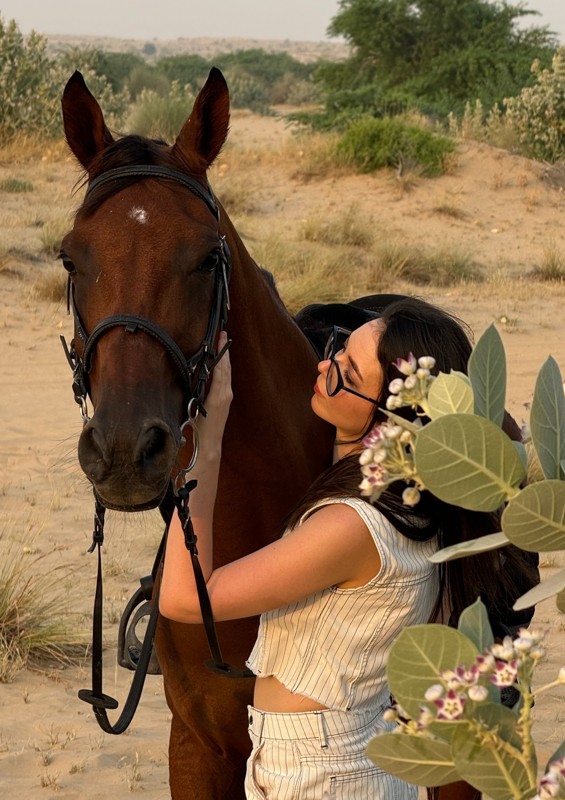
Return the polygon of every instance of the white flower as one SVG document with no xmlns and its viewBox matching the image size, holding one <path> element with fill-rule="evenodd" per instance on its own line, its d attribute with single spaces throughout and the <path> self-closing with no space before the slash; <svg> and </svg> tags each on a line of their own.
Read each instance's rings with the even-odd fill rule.
<svg viewBox="0 0 565 800">
<path fill-rule="evenodd" d="M 406 360 L 401 358 L 396 360 L 395 364 L 397 368 L 402 374 L 407 375 L 411 375 L 416 372 L 417 367 L 417 363 L 416 359 L 411 352 Z"/>
</svg>

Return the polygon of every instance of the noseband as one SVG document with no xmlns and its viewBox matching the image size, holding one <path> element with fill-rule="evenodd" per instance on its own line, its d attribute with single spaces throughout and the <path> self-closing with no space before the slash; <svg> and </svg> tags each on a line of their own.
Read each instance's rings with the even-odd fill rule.
<svg viewBox="0 0 565 800">
<path fill-rule="evenodd" d="M 158 613 L 158 593 L 153 592 L 154 580 L 161 566 L 169 526 L 175 506 L 182 526 L 186 545 L 192 562 L 205 629 L 212 657 L 205 665 L 215 672 L 231 677 L 251 677 L 252 672 L 229 665 L 223 660 L 217 639 L 206 583 L 199 564 L 195 536 L 188 505 L 190 493 L 197 481 L 191 481 L 184 485 L 184 478 L 194 465 L 198 450 L 198 441 L 193 423 L 199 413 L 205 415 L 204 398 L 207 382 L 213 369 L 231 342 L 218 353 L 215 348 L 216 337 L 225 326 L 229 309 L 229 282 L 231 271 L 231 256 L 225 237 L 218 233 L 220 258 L 216 267 L 213 299 L 205 336 L 195 353 L 187 357 L 168 333 L 152 321 L 140 316 L 126 313 L 109 316 L 97 324 L 89 335 L 85 329 L 76 306 L 72 281 L 69 276 L 67 292 L 67 306 L 74 314 L 75 335 L 81 343 L 82 357 L 77 351 L 75 338 L 68 347 L 65 338 L 61 339 L 66 356 L 73 373 L 73 391 L 85 425 L 88 420 L 87 398 L 90 393 L 89 375 L 96 346 L 101 338 L 113 328 L 123 328 L 129 334 L 142 332 L 154 338 L 167 352 L 181 380 L 185 394 L 187 419 L 180 427 L 181 441 L 184 428 L 188 425 L 194 429 L 194 447 L 191 462 L 185 470 L 179 468 L 175 482 L 171 481 L 160 508 L 166 527 L 151 575 L 141 579 L 141 586 L 128 605 L 129 615 L 140 602 L 144 603 L 135 616 L 133 627 L 140 616 L 150 616 L 141 650 L 133 647 L 126 648 L 128 637 L 123 620 L 120 625 L 119 664 L 136 671 L 123 711 L 115 725 L 110 723 L 105 710 L 118 708 L 117 701 L 102 692 L 102 584 L 101 549 L 104 538 L 105 507 L 95 493 L 95 510 L 93 540 L 90 552 L 98 550 L 98 572 L 93 619 L 92 689 L 79 691 L 79 698 L 92 705 L 98 724 L 108 733 L 118 734 L 126 730 L 136 710 L 152 655 L 153 643 Z M 89 184 L 85 197 L 101 185 L 121 179 L 142 178 L 170 180 L 185 186 L 204 203 L 219 223 L 220 214 L 213 193 L 193 178 L 177 170 L 153 165 L 140 165 L 107 170 Z"/>
</svg>

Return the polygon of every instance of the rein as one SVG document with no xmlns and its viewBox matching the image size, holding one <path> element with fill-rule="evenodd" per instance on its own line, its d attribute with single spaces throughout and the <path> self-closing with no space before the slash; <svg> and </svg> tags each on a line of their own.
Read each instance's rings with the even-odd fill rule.
<svg viewBox="0 0 565 800">
<path fill-rule="evenodd" d="M 204 626 L 212 659 L 205 662 L 206 667 L 220 675 L 237 678 L 254 676 L 250 670 L 231 666 L 223 659 L 218 641 L 207 587 L 198 558 L 197 543 L 189 508 L 189 496 L 197 481 L 184 482 L 186 475 L 194 466 L 198 453 L 198 441 L 194 424 L 199 412 L 206 416 L 204 397 L 206 385 L 213 369 L 230 345 L 231 341 L 218 353 L 215 349 L 216 336 L 225 326 L 229 309 L 229 281 L 231 270 L 231 256 L 225 237 L 219 235 L 220 258 L 215 273 L 214 296 L 205 336 L 200 346 L 192 356 L 186 357 L 170 335 L 152 321 L 138 315 L 120 314 L 109 316 L 97 324 L 89 335 L 86 331 L 75 303 L 74 288 L 69 275 L 67 294 L 68 312 L 72 308 L 75 325 L 75 335 L 81 341 L 82 357 L 77 351 L 75 338 L 69 345 L 61 335 L 61 341 L 73 375 L 72 386 L 75 400 L 79 405 L 84 425 L 89 421 L 87 402 L 90 393 L 89 376 L 97 343 L 108 331 L 121 326 L 128 334 L 145 333 L 158 341 L 168 354 L 182 382 L 187 400 L 186 421 L 180 426 L 181 438 L 186 426 L 193 428 L 194 448 L 191 461 L 186 469 L 179 468 L 175 480 L 171 479 L 166 495 L 158 506 L 166 526 L 156 557 L 151 575 L 141 579 L 141 586 L 129 602 L 120 627 L 119 664 L 136 671 L 120 717 L 113 726 L 110 722 L 105 711 L 118 709 L 118 701 L 102 692 L 102 632 L 103 598 L 101 549 L 104 539 L 105 507 L 94 491 L 95 511 L 92 543 L 89 552 L 97 550 L 98 566 L 93 615 L 92 670 L 92 688 L 79 691 L 79 698 L 92 705 L 98 723 L 105 732 L 117 735 L 125 731 L 133 718 L 151 662 L 158 614 L 158 589 L 154 591 L 155 581 L 161 569 L 170 522 L 176 507 L 193 568 Z M 148 178 L 172 180 L 186 187 L 205 204 L 219 222 L 220 215 L 212 191 L 181 171 L 153 165 L 139 165 L 108 170 L 93 180 L 87 189 L 86 196 L 105 183 L 125 178 Z M 150 616 L 140 651 L 131 645 L 126 651 L 121 639 L 127 640 L 125 628 L 130 615 L 141 601 L 145 604 L 138 611 L 130 628 L 133 637 L 136 622 L 143 616 Z"/>
</svg>

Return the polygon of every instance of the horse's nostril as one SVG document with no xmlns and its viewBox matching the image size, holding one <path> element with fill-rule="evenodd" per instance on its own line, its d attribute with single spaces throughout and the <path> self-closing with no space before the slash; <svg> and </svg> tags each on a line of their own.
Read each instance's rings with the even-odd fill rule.
<svg viewBox="0 0 565 800">
<path fill-rule="evenodd" d="M 151 458 L 160 454 L 166 446 L 167 436 L 167 432 L 158 427 L 153 427 L 145 433 L 146 440 L 145 445 L 145 458 Z"/>
<path fill-rule="evenodd" d="M 134 459 L 146 469 L 152 466 L 157 466 L 163 459 L 167 460 L 172 452 L 172 435 L 170 429 L 166 425 L 159 423 L 146 426 L 139 435 L 134 455 Z"/>
</svg>

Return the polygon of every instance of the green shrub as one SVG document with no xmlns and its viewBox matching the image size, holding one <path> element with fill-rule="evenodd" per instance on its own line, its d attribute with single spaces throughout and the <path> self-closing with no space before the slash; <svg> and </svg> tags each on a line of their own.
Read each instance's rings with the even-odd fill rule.
<svg viewBox="0 0 565 800">
<path fill-rule="evenodd" d="M 173 81 L 169 93 L 161 97 L 155 90 L 144 89 L 132 107 L 126 123 L 126 128 L 134 133 L 155 138 L 161 138 L 167 141 L 173 141 L 177 136 L 189 113 L 195 98 L 189 87 L 181 88 L 177 81 Z"/>
<path fill-rule="evenodd" d="M 537 159 L 548 161 L 552 163 L 565 156 L 565 48 L 561 48 L 554 54 L 551 69 L 542 69 L 539 61 L 534 61 L 532 68 L 536 81 L 533 86 L 524 88 L 518 96 L 505 100 L 507 120 L 516 130 L 525 153 Z"/>
<path fill-rule="evenodd" d="M 434 176 L 442 174 L 447 169 L 447 158 L 455 149 L 454 143 L 449 139 L 405 122 L 401 118 L 389 117 L 378 119 L 371 117 L 364 117 L 353 122 L 345 132 L 338 144 L 338 154 L 363 172 L 370 172 L 386 167 L 396 167 L 400 165 L 411 167 L 419 167 L 423 175 Z"/>
</svg>

